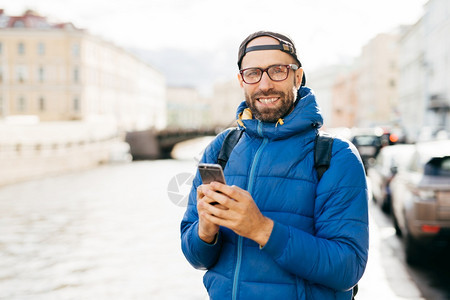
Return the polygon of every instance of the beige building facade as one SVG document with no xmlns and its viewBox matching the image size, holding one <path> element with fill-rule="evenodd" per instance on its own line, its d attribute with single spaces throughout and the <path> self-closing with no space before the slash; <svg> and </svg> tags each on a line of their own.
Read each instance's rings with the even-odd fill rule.
<svg viewBox="0 0 450 300">
<path fill-rule="evenodd" d="M 104 118 L 117 120 L 119 128 L 126 130 L 137 130 L 151 127 L 162 128 L 166 126 L 166 97 L 165 79 L 162 74 L 123 49 L 77 28 L 70 23 L 60 24 L 51 24 L 44 18 L 31 11 L 27 11 L 21 17 L 9 17 L 0 9 L 0 64 L 0 118 L 19 115 L 37 115 L 41 121 L 87 120 Z"/>
<path fill-rule="evenodd" d="M 355 127 L 359 110 L 357 91 L 358 74 L 359 74 L 357 70 L 349 70 L 349 71 L 338 76 L 335 81 L 332 89 L 331 118 L 333 120 L 332 127 L 343 127 L 350 128 Z"/>
<path fill-rule="evenodd" d="M 358 83 L 358 99 L 359 105 L 356 123 L 360 127 L 369 127 L 389 124 L 397 119 L 398 94 L 397 90 L 399 72 L 398 65 L 398 59 L 399 55 L 398 48 L 399 33 L 383 33 L 376 36 L 363 47 L 358 66 L 360 71 Z"/>
<path fill-rule="evenodd" d="M 237 126 L 236 119 L 236 115 L 237 109 L 241 102 L 245 100 L 244 92 L 239 83 L 237 78 L 227 81 L 220 82 L 214 85 L 214 92 L 213 96 L 210 100 L 211 112 L 212 120 L 212 124 L 217 127 L 228 127 Z"/>
<path fill-rule="evenodd" d="M 334 106 L 333 102 L 337 101 L 341 101 L 339 94 L 337 99 L 332 98 L 335 96 L 333 89 L 336 82 L 337 78 L 348 72 L 349 67 L 344 65 L 335 65 L 324 67 L 314 70 L 305 70 L 307 80 L 305 85 L 312 88 L 316 96 L 316 100 L 321 110 L 322 116 L 324 120 L 324 126 L 329 127 L 336 127 L 337 125 L 334 119 L 333 106 Z"/>
<path fill-rule="evenodd" d="M 89 168 L 112 161 L 129 161 L 129 146 L 123 142 L 123 135 L 128 131 L 165 128 L 167 123 L 165 77 L 151 66 L 117 46 L 76 27 L 70 23 L 52 24 L 34 12 L 28 11 L 21 16 L 8 16 L 0 8 L 0 185 L 71 171 Z"/>
</svg>

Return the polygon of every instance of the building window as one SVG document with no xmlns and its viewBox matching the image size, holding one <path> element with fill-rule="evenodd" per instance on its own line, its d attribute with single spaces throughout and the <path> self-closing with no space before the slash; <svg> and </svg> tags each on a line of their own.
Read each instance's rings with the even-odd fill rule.
<svg viewBox="0 0 450 300">
<path fill-rule="evenodd" d="M 80 53 L 80 49 L 79 44 L 73 44 L 72 47 L 72 53 L 74 57 L 79 57 Z"/>
<path fill-rule="evenodd" d="M 25 47 L 24 43 L 20 42 L 18 45 L 18 54 L 20 55 L 24 55 L 25 53 Z"/>
<path fill-rule="evenodd" d="M 18 82 L 21 83 L 25 82 L 26 78 L 26 67 L 24 66 L 17 66 L 16 71 L 16 77 Z"/>
<path fill-rule="evenodd" d="M 73 108 L 75 112 L 79 112 L 80 110 L 80 101 L 78 97 L 74 97 L 73 102 Z"/>
<path fill-rule="evenodd" d="M 18 20 L 14 22 L 13 27 L 16 28 L 23 28 L 25 27 L 25 23 L 21 20 Z"/>
<path fill-rule="evenodd" d="M 392 80 L 389 80 L 389 86 L 393 88 L 396 86 L 396 83 L 394 79 L 390 79 Z"/>
<path fill-rule="evenodd" d="M 40 97 L 39 100 L 39 109 L 41 112 L 45 110 L 45 99 L 42 97 Z"/>
<path fill-rule="evenodd" d="M 40 55 L 44 55 L 45 53 L 45 44 L 41 42 L 39 43 L 38 44 L 38 54 Z"/>
<path fill-rule="evenodd" d="M 79 69 L 76 67 L 75 66 L 73 73 L 73 79 L 74 83 L 78 83 L 79 81 Z"/>
<path fill-rule="evenodd" d="M 38 72 L 38 79 L 40 83 L 44 82 L 44 69 L 43 67 L 39 67 Z"/>
<path fill-rule="evenodd" d="M 17 110 L 20 112 L 25 112 L 26 108 L 26 99 L 22 96 L 21 95 L 18 99 L 17 106 Z"/>
</svg>

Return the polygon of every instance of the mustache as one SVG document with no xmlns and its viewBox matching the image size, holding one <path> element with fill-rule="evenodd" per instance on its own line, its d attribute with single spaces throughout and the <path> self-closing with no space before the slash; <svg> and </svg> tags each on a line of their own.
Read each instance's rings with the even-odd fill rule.
<svg viewBox="0 0 450 300">
<path fill-rule="evenodd" d="M 271 90 L 267 90 L 269 91 L 261 91 L 255 92 L 252 96 L 253 99 L 259 98 L 263 96 L 274 96 L 284 97 L 285 95 L 285 93 L 281 91 Z"/>
</svg>

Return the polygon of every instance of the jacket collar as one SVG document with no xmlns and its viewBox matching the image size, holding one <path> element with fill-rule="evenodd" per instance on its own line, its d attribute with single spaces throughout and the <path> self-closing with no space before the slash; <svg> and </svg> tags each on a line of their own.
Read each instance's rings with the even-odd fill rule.
<svg viewBox="0 0 450 300">
<path fill-rule="evenodd" d="M 246 132 L 252 136 L 257 136 L 272 139 L 284 139 L 297 134 L 304 133 L 309 131 L 313 132 L 322 126 L 323 122 L 320 110 L 316 101 L 314 93 L 309 87 L 301 87 L 298 92 L 297 100 L 293 111 L 284 118 L 275 123 L 262 122 L 253 118 L 250 110 L 244 100 L 237 109 L 237 121 L 240 128 L 244 127 Z"/>
</svg>

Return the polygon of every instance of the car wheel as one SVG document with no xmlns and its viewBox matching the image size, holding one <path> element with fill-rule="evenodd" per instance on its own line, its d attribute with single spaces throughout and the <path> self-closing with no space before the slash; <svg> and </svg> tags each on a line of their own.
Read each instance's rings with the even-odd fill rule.
<svg viewBox="0 0 450 300">
<path fill-rule="evenodd" d="M 402 236 L 402 232 L 398 224 L 398 222 L 393 209 L 391 204 L 392 218 L 393 223 L 395 230 L 395 234 L 400 237 Z"/>
<path fill-rule="evenodd" d="M 382 211 L 386 213 L 387 214 L 389 214 L 391 210 L 390 199 L 390 197 L 389 196 L 385 196 L 385 198 L 384 198 L 382 203 L 381 206 Z"/>
<path fill-rule="evenodd" d="M 411 265 L 417 264 L 419 260 L 420 256 L 420 251 L 421 253 L 420 247 L 418 244 L 410 234 L 406 233 L 403 238 L 405 250 L 405 258 L 407 263 Z"/>
</svg>

